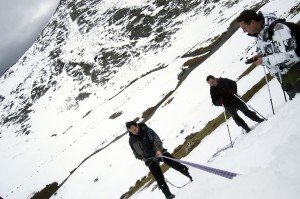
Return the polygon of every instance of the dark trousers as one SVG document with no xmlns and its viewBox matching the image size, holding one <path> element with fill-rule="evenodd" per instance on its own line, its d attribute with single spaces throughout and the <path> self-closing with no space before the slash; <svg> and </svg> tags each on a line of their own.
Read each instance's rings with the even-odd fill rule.
<svg viewBox="0 0 300 199">
<path fill-rule="evenodd" d="M 238 126 L 244 127 L 247 126 L 247 125 L 243 119 L 238 115 L 237 110 L 237 109 L 241 111 L 244 115 L 248 117 L 252 120 L 254 121 L 258 121 L 260 119 L 256 114 L 255 112 L 249 110 L 246 104 L 240 100 L 238 100 L 234 105 L 230 106 L 225 106 L 225 110 L 229 112 L 232 116 L 232 117 Z"/>
<path fill-rule="evenodd" d="M 160 167 L 159 163 L 161 160 L 161 158 L 157 159 L 159 160 L 154 159 L 156 160 L 146 161 L 145 163 L 149 168 L 150 171 L 154 177 L 157 182 L 158 185 L 162 191 L 165 195 L 167 197 L 171 195 L 171 193 L 168 187 L 164 178 L 164 176 Z M 189 175 L 188 170 L 188 168 L 184 165 L 180 163 L 169 159 L 163 158 L 163 162 L 172 168 L 178 171 L 184 175 L 188 176 Z M 167 157 L 174 158 L 170 153 L 166 152 L 164 152 L 163 155 Z"/>
<path fill-rule="evenodd" d="M 298 63 L 291 67 L 287 73 L 281 76 L 282 81 L 281 85 L 283 90 L 289 95 L 290 99 L 292 99 L 295 95 L 295 94 L 300 92 L 300 62 L 298 62 Z M 277 76 L 279 79 L 278 75 Z"/>
</svg>

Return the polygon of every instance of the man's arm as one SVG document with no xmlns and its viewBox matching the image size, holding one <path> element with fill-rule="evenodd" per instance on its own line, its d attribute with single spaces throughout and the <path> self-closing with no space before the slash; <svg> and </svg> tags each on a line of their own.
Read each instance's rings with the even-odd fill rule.
<svg viewBox="0 0 300 199">
<path fill-rule="evenodd" d="M 212 102 L 215 106 L 222 106 L 222 100 L 220 96 L 221 95 L 219 95 L 214 91 L 211 89 L 210 91 Z"/>
<path fill-rule="evenodd" d="M 224 78 L 224 80 L 228 86 L 228 90 L 227 93 L 232 95 L 237 93 L 237 85 L 236 81 L 230 80 L 232 79 Z"/>
<path fill-rule="evenodd" d="M 293 64 L 299 61 L 299 60 L 295 52 L 296 47 L 296 43 L 295 38 L 291 36 L 291 31 L 286 25 L 279 23 L 277 23 L 274 28 L 274 34 L 272 38 L 273 40 L 274 47 L 280 51 L 278 52 L 274 52 L 273 54 L 262 57 L 261 60 L 262 64 L 267 65 L 274 67 L 276 67 L 276 65 L 286 64 L 287 65 Z"/>
<path fill-rule="evenodd" d="M 143 160 L 143 157 L 137 153 L 135 148 L 133 147 L 131 143 L 129 143 L 130 146 L 134 155 L 136 158 L 136 159 L 141 160 Z"/>
<path fill-rule="evenodd" d="M 155 152 L 159 151 L 162 152 L 163 150 L 162 142 L 158 135 L 150 128 L 148 126 L 147 131 L 147 133 L 149 137 L 150 140 L 152 141 L 154 149 Z"/>
</svg>

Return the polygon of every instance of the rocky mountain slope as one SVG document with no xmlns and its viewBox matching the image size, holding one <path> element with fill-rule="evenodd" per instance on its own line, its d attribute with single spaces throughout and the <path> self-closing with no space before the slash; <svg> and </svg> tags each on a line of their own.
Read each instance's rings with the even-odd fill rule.
<svg viewBox="0 0 300 199">
<path fill-rule="evenodd" d="M 239 12 L 245 8 L 259 9 L 269 1 L 247 0 L 226 1 L 212 0 L 165 1 L 161 0 L 127 0 L 123 1 L 111 0 L 61 0 L 56 12 L 33 45 L 14 66 L 9 69 L 0 79 L 0 149 L 4 164 L 1 174 L 1 185 L 5 183 L 1 196 L 7 198 L 24 198 L 53 182 L 63 183 L 79 167 L 95 154 L 106 160 L 100 170 L 115 169 L 117 158 L 109 156 L 121 147 L 128 153 L 124 125 L 125 120 L 149 121 L 167 132 L 175 131 L 176 139 L 171 147 L 174 149 L 183 142 L 188 135 L 205 127 L 206 122 L 218 115 L 216 111 L 211 114 L 211 118 L 201 118 L 197 121 L 189 122 L 187 115 L 176 116 L 170 111 L 185 106 L 185 98 L 181 96 L 185 91 L 178 91 L 193 70 L 200 67 L 204 76 L 211 72 L 231 75 L 237 78 L 243 71 L 232 74 L 230 70 L 216 66 L 201 68 L 204 61 L 213 58 L 215 52 L 234 34 L 238 27 L 234 20 Z M 283 16 L 293 18 L 299 11 L 299 2 L 290 0 L 286 4 L 286 13 L 279 13 Z M 250 47 L 239 51 L 229 62 L 242 61 L 255 50 Z M 120 189 L 112 194 L 112 198 L 123 195 L 135 181 L 124 179 Z M 208 99 L 194 97 L 195 91 L 189 91 L 191 98 L 199 101 L 191 103 L 210 103 Z M 135 174 L 136 179 L 145 174 L 146 169 Z M 159 125 L 159 121 L 164 121 L 168 129 Z M 201 114 L 194 112 L 190 117 Z M 218 60 L 222 66 L 225 60 Z M 18 176 L 11 180 L 11 174 Z M 106 177 L 115 175 L 108 172 Z M 191 107 L 185 109 L 193 112 Z"/>
</svg>

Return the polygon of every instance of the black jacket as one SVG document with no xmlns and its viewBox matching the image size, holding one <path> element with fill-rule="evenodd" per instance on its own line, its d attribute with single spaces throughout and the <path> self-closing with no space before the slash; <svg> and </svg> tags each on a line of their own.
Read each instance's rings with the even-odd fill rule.
<svg viewBox="0 0 300 199">
<path fill-rule="evenodd" d="M 210 89 L 211 99 L 212 97 L 212 103 L 217 106 L 222 106 L 221 100 L 222 100 L 225 107 L 235 106 L 234 105 L 240 100 L 233 94 L 237 94 L 237 85 L 235 81 L 225 78 L 218 78 L 218 85 L 216 86 L 211 86 Z"/>
<path fill-rule="evenodd" d="M 134 135 L 131 133 L 129 133 L 129 143 L 134 154 L 136 158 L 141 160 L 149 158 L 155 156 L 157 151 L 159 151 L 163 152 L 163 149 L 162 142 L 157 134 L 150 128 L 145 124 L 143 123 L 139 123 L 138 126 L 140 130 L 138 135 Z"/>
</svg>

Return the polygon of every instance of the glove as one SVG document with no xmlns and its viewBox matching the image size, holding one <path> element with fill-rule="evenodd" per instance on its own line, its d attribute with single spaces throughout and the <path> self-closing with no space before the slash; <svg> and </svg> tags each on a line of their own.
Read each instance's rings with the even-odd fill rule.
<svg viewBox="0 0 300 199">
<path fill-rule="evenodd" d="M 159 151 L 156 152 L 156 157 L 159 158 L 162 156 L 162 153 Z"/>
<path fill-rule="evenodd" d="M 236 90 L 234 89 L 232 89 L 227 92 L 231 95 L 232 95 L 236 94 Z"/>
<path fill-rule="evenodd" d="M 218 102 L 220 105 L 220 106 L 224 104 L 224 102 L 221 98 Z"/>
<path fill-rule="evenodd" d="M 288 67 L 284 64 L 281 64 L 279 67 L 280 70 L 282 71 Z"/>
<path fill-rule="evenodd" d="M 249 64 L 254 62 L 259 58 L 255 57 L 253 57 L 251 58 L 246 60 L 245 64 Z"/>
<path fill-rule="evenodd" d="M 286 74 L 288 72 L 288 68 L 285 64 L 281 64 L 279 67 L 279 72 L 282 74 Z"/>
</svg>

